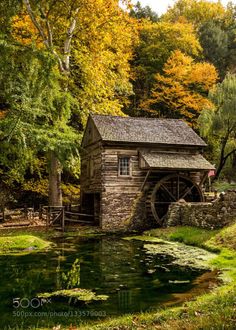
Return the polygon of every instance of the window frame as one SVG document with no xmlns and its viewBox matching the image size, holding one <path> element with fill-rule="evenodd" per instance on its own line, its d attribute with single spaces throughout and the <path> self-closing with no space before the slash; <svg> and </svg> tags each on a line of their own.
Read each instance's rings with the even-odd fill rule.
<svg viewBox="0 0 236 330">
<path fill-rule="evenodd" d="M 125 178 L 132 177 L 132 166 L 131 157 L 126 155 L 119 155 L 118 158 L 118 177 L 123 177 Z M 124 158 L 128 159 L 129 173 L 130 174 L 121 174 L 121 159 L 125 159 Z"/>
</svg>

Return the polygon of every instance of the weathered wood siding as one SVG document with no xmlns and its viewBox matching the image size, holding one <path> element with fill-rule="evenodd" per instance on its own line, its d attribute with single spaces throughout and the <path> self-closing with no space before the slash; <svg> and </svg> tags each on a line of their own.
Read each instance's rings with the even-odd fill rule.
<svg viewBox="0 0 236 330">
<path fill-rule="evenodd" d="M 102 181 L 103 187 L 105 192 L 128 193 L 136 193 L 141 191 L 141 187 L 144 180 L 146 174 L 146 170 L 141 170 L 139 167 L 139 163 L 138 148 L 122 147 L 124 148 L 116 147 L 107 147 L 109 146 L 105 147 L 102 155 L 102 162 L 103 166 L 102 171 Z M 119 157 L 126 156 L 130 157 L 131 167 L 131 176 L 127 177 L 118 175 L 118 169 Z"/>
<path fill-rule="evenodd" d="M 102 189 L 102 146 L 100 142 L 96 143 L 96 144 L 89 146 L 84 150 L 83 151 L 81 155 L 81 177 L 80 181 L 81 187 L 81 191 L 87 193 L 100 192 Z"/>
</svg>

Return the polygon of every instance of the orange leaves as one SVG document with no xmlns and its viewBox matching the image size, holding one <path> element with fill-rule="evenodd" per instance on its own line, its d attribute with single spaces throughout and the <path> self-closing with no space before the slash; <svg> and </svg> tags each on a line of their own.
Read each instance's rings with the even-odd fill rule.
<svg viewBox="0 0 236 330">
<path fill-rule="evenodd" d="M 175 118 L 182 118 L 192 123 L 194 127 L 196 124 L 196 120 L 201 110 L 212 106 L 211 102 L 207 98 L 207 93 L 213 86 L 215 84 L 218 77 L 215 67 L 208 63 L 195 63 L 193 59 L 179 51 L 174 51 L 165 64 L 163 70 L 164 74 L 156 74 L 154 87 L 152 90 L 151 98 L 142 103 L 142 106 L 145 110 L 150 111 L 156 110 L 160 116 L 163 115 Z"/>
<path fill-rule="evenodd" d="M 192 66 L 193 60 L 190 56 L 187 56 L 180 51 L 178 50 L 173 52 L 172 53 L 170 57 L 169 57 L 167 61 L 164 65 L 163 72 L 164 72 L 166 76 L 174 77 L 178 80 L 183 82 L 187 80 L 190 71 Z"/>
<path fill-rule="evenodd" d="M 215 68 L 212 64 L 205 62 L 201 62 L 203 63 L 194 63 L 190 72 L 189 73 L 189 82 L 201 86 L 201 88 L 205 91 L 209 91 L 213 86 L 219 77 Z"/>
<path fill-rule="evenodd" d="M 33 24 L 28 14 L 22 12 L 20 15 L 16 16 L 13 17 L 12 22 L 12 34 L 13 38 L 24 45 L 29 45 L 33 43 L 39 48 L 43 48 L 43 42 L 39 35 L 37 30 Z"/>
<path fill-rule="evenodd" d="M 215 68 L 212 64 L 205 62 L 195 62 L 191 57 L 184 54 L 178 50 L 173 52 L 165 64 L 163 70 L 166 76 L 172 77 L 176 80 L 187 86 L 193 85 L 199 88 L 204 92 L 208 92 L 213 86 L 219 77 Z"/>
</svg>

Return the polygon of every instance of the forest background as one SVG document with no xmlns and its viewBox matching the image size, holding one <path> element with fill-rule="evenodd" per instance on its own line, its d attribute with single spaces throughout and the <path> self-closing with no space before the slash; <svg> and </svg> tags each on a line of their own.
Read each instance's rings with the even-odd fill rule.
<svg viewBox="0 0 236 330">
<path fill-rule="evenodd" d="M 0 4 L 0 196 L 0 206 L 32 206 L 36 208 L 41 204 L 59 205 L 63 203 L 77 203 L 79 195 L 80 157 L 80 143 L 89 113 L 183 119 L 208 142 L 207 158 L 216 165 L 216 180 L 236 181 L 236 6 L 229 2 L 226 8 L 219 2 L 215 3 L 204 0 L 179 0 L 160 17 L 149 7 L 142 7 L 139 2 L 134 6 L 127 0 L 120 2 L 116 0 L 2 0 Z"/>
</svg>

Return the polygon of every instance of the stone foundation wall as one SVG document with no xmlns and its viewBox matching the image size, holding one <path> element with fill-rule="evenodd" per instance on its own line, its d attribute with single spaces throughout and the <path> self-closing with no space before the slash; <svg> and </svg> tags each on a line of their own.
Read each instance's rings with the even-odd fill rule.
<svg viewBox="0 0 236 330">
<path fill-rule="evenodd" d="M 101 222 L 100 226 L 103 230 L 108 231 L 126 231 L 136 229 L 141 229 L 146 228 L 146 224 L 145 203 L 145 198 L 142 193 L 117 193 L 105 192 L 102 194 L 101 207 Z"/>
<path fill-rule="evenodd" d="M 180 201 L 171 205 L 170 205 L 168 213 L 166 218 L 165 225 L 166 226 L 188 225 L 197 227 L 213 229 L 217 228 L 221 228 L 231 223 L 236 220 L 236 191 L 228 191 L 224 194 L 221 194 L 219 198 L 214 201 L 210 203 L 188 203 L 184 201 Z"/>
</svg>

